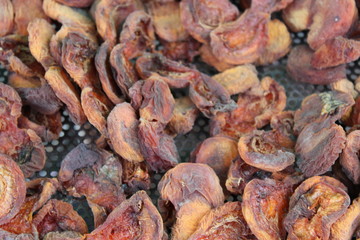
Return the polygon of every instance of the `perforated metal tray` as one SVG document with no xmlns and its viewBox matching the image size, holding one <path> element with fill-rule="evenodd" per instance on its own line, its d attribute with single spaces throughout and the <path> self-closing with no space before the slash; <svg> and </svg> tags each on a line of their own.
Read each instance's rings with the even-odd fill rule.
<svg viewBox="0 0 360 240">
<path fill-rule="evenodd" d="M 62 129 L 59 139 L 49 142 L 44 143 L 46 148 L 47 160 L 45 167 L 42 171 L 36 173 L 34 177 L 56 177 L 62 160 L 67 153 L 80 143 L 93 143 L 99 136 L 97 130 L 88 123 L 81 126 L 73 124 L 65 110 L 62 114 Z M 309 84 L 296 82 L 290 79 L 286 72 L 286 58 L 283 58 L 278 61 L 268 66 L 262 67 L 258 67 L 259 77 L 270 76 L 280 83 L 286 89 L 287 101 L 287 110 L 295 110 L 299 107 L 303 98 L 313 93 L 328 90 L 328 87 L 320 85 L 317 86 Z M 176 137 L 175 141 L 182 161 L 187 161 L 190 153 L 198 143 L 206 139 L 209 135 L 208 119 L 201 115 L 196 121 L 192 131 L 188 134 Z M 62 195 L 57 195 L 56 198 L 64 200 L 72 204 L 75 210 L 84 218 L 88 225 L 90 232 L 93 228 L 92 213 L 84 198 L 78 199 Z M 152 176 L 151 190 L 148 192 L 155 205 L 160 194 L 157 191 L 157 183 L 161 177 L 160 173 Z M 360 61 L 348 64 L 347 71 L 347 75 L 348 79 L 354 81 L 360 73 Z M 302 32 L 295 34 L 291 34 L 294 45 L 302 44 L 306 42 L 306 34 Z M 7 82 L 8 72 L 0 65 L 0 82 Z M 208 74 L 212 75 L 214 71 L 200 62 L 198 65 L 199 70 Z M 236 196 L 229 196 L 227 200 L 230 201 L 236 200 Z M 175 98 L 184 94 L 181 92 L 175 92 Z"/>
</svg>

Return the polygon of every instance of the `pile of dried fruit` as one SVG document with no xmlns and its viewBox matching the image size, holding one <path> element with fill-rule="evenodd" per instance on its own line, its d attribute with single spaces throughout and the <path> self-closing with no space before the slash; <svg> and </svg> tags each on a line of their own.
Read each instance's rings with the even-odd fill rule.
<svg viewBox="0 0 360 240">
<path fill-rule="evenodd" d="M 0 0 L 0 62 L 10 73 L 6 84 L 0 82 L 0 239 L 92 240 L 99 239 L 199 240 L 204 239 L 311 239 L 333 240 L 360 239 L 360 96 L 360 79 L 355 85 L 346 78 L 346 64 L 360 58 L 360 23 L 355 0 L 139 0 Z M 61 113 L 66 109 L 72 121 L 79 125 L 89 122 L 102 134 L 95 144 L 81 144 L 70 151 L 62 161 L 58 176 L 54 178 L 29 178 L 45 167 L 46 157 L 43 143 L 58 138 L 62 128 Z M 255 66 L 268 65 L 287 55 L 287 71 L 294 80 L 315 84 L 330 84 L 331 91 L 313 94 L 305 98 L 297 111 L 286 111 L 286 93 L 284 88 L 270 76 L 259 80 Z M 194 148 L 188 162 L 181 164 L 174 137 L 190 133 L 199 114 L 209 118 L 210 137 Z M 95 228 L 89 232 L 87 224 L 68 202 L 55 198 L 58 194 L 86 199 L 92 213 Z M 151 175 L 157 172 L 164 174 L 157 187 L 160 195 L 156 207 L 145 191 L 150 189 Z M 289 30 L 293 32 L 307 31 L 307 44 L 293 47 Z M 211 66 L 219 72 L 211 77 L 195 67 L 198 61 Z M 230 194 L 241 196 L 241 201 L 225 202 L 225 197 Z M 186 96 L 174 98 L 175 91 L 187 92 Z"/>
</svg>

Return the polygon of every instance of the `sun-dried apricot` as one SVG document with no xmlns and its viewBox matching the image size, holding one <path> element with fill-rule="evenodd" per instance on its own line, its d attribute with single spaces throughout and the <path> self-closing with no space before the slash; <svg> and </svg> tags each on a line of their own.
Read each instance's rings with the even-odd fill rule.
<svg viewBox="0 0 360 240">
<path fill-rule="evenodd" d="M 125 201 L 112 211 L 104 223 L 86 236 L 87 240 L 99 240 L 122 239 L 126 240 L 135 239 L 146 239 L 161 240 L 164 234 L 163 223 L 160 214 L 149 198 L 145 191 L 139 191 L 129 199 Z"/>
<path fill-rule="evenodd" d="M 342 79 L 340 80 L 330 84 L 330 89 L 334 91 L 337 91 L 347 93 L 351 95 L 354 99 L 358 96 L 358 91 L 356 90 L 353 82 L 347 79 Z"/>
<path fill-rule="evenodd" d="M 192 62 L 197 55 L 199 55 L 199 51 L 198 51 L 201 46 L 201 44 L 191 37 L 187 39 L 182 41 L 175 42 L 171 42 L 161 41 L 163 48 L 161 52 L 164 56 L 172 60 L 180 61 L 185 62 Z"/>
<path fill-rule="evenodd" d="M 17 234 L 11 233 L 7 231 L 1 230 L 0 228 L 0 238 L 12 240 L 38 240 L 31 234 Z"/>
<path fill-rule="evenodd" d="M 314 68 L 311 64 L 311 60 L 314 55 L 314 53 L 308 46 L 304 45 L 300 45 L 293 48 L 290 52 L 287 63 L 287 71 L 292 78 L 297 81 L 309 83 L 314 84 L 327 84 L 338 81 L 338 80 L 346 78 L 345 65 L 341 65 L 334 67 L 322 69 L 318 69 Z"/>
<path fill-rule="evenodd" d="M 138 131 L 139 121 L 134 110 L 129 103 L 121 103 L 116 105 L 110 113 L 107 119 L 108 131 L 111 144 L 115 151 L 117 153 L 123 158 L 129 161 L 140 162 L 144 160 L 142 155 L 140 149 L 139 139 L 137 133 Z"/>
<path fill-rule="evenodd" d="M 213 67 L 220 72 L 221 72 L 234 67 L 235 65 L 227 63 L 223 61 L 220 61 L 213 53 L 210 46 L 207 44 L 203 44 L 201 48 L 199 50 L 200 56 L 202 61 L 209 65 Z"/>
<path fill-rule="evenodd" d="M 280 145 L 287 148 L 292 149 L 294 148 L 296 138 L 293 130 L 294 124 L 294 112 L 292 111 L 284 111 L 272 116 L 270 123 L 271 128 L 273 129 L 272 134 L 273 136 Z"/>
<path fill-rule="evenodd" d="M 11 32 L 12 32 L 14 25 L 14 11 L 12 3 L 10 0 L 1 0 L 0 5 L 2 6 L 2 10 L 0 13 L 0 24 L 1 22 L 0 31 L 0 37 L 2 37 L 6 35 Z"/>
<path fill-rule="evenodd" d="M 237 240 L 252 239 L 256 239 L 249 228 L 244 218 L 240 202 L 228 202 L 223 205 L 210 211 L 200 220 L 198 229 L 190 236 L 189 240 L 199 240 L 206 239 L 210 240 L 217 239 L 221 240 L 230 239 Z"/>
<path fill-rule="evenodd" d="M 83 235 L 77 232 L 71 231 L 67 231 L 63 232 L 50 232 L 45 235 L 43 239 L 44 240 L 79 240 L 83 239 Z"/>
<path fill-rule="evenodd" d="M 346 145 L 342 152 L 340 156 L 340 163 L 344 171 L 349 179 L 353 181 L 354 184 L 360 184 L 360 161 L 358 155 L 359 155 L 360 145 L 360 133 L 359 129 L 349 133 L 346 138 Z"/>
<path fill-rule="evenodd" d="M 65 5 L 72 7 L 85 8 L 90 6 L 94 1 L 95 0 L 55 0 L 58 2 Z"/>
<path fill-rule="evenodd" d="M 149 172 L 148 167 L 145 162 L 138 163 L 136 162 L 132 162 L 125 160 L 122 161 L 123 170 L 122 181 L 128 186 L 125 188 L 125 192 L 128 193 L 133 194 L 140 190 L 149 190 L 150 188 L 151 181 Z"/>
<path fill-rule="evenodd" d="M 290 199 L 289 206 L 289 211 L 284 220 L 284 225 L 288 233 L 288 239 L 329 239 L 331 226 L 343 215 L 350 204 L 350 199 L 346 192 L 345 186 L 340 182 L 334 178 L 323 176 L 316 176 L 306 180 L 299 185 Z"/>
</svg>

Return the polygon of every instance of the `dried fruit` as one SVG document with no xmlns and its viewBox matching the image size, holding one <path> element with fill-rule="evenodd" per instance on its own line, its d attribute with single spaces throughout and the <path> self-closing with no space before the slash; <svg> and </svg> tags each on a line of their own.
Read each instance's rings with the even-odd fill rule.
<svg viewBox="0 0 360 240">
<path fill-rule="evenodd" d="M 69 76 L 67 74 L 61 67 L 50 67 L 45 74 L 45 78 L 55 93 L 58 98 L 65 104 L 72 120 L 75 124 L 79 124 L 79 125 L 83 124 L 87 120 L 81 105 L 80 101 L 80 97 L 77 90 L 70 80 Z"/>
<path fill-rule="evenodd" d="M 292 193 L 292 186 L 272 179 L 267 178 L 263 180 L 257 179 L 252 180 L 246 185 L 243 196 L 242 209 L 243 215 L 252 232 L 259 240 L 268 239 L 284 239 L 287 234 L 283 225 L 283 220 L 287 213 L 289 204 L 288 200 Z"/>
<path fill-rule="evenodd" d="M 235 66 L 235 65 L 227 63 L 223 61 L 221 61 L 213 54 L 210 46 L 206 44 L 202 44 L 204 45 L 199 49 L 200 57 L 201 55 L 201 60 L 209 65 L 214 67 L 215 68 L 220 72 L 224 71 L 231 68 Z"/>
<path fill-rule="evenodd" d="M 241 157 L 246 163 L 257 168 L 267 171 L 274 172 L 280 171 L 291 165 L 295 162 L 295 154 L 291 151 L 281 146 L 277 139 L 273 138 L 272 132 L 268 132 L 256 130 L 252 132 L 241 137 L 238 143 L 238 150 Z"/>
<path fill-rule="evenodd" d="M 127 161 L 128 160 L 123 160 L 122 162 L 123 170 L 122 181 L 128 186 L 125 190 L 125 192 L 132 194 L 133 194 L 140 190 L 149 190 L 151 181 L 149 171 L 147 166 L 144 161 L 140 163 Z"/>
<path fill-rule="evenodd" d="M 125 201 L 115 209 L 113 211 L 102 225 L 86 236 L 86 240 L 94 240 L 126 239 L 148 239 L 161 240 L 164 234 L 163 223 L 160 215 L 156 208 L 151 201 L 151 200 L 144 191 L 139 191 L 129 199 Z"/>
<path fill-rule="evenodd" d="M 247 224 L 242 213 L 241 202 L 228 202 L 223 205 L 217 208 L 210 211 L 200 220 L 199 224 L 199 228 L 190 236 L 189 240 L 211 239 L 232 239 L 236 240 L 251 239 L 256 239 L 247 225 Z"/>
<path fill-rule="evenodd" d="M 295 149 L 300 158 L 298 162 L 299 167 L 306 177 L 324 174 L 333 165 L 343 149 L 345 148 L 346 137 L 345 132 L 342 127 L 336 124 L 332 124 L 327 121 L 316 121 L 306 125 L 299 135 L 296 144 Z"/>
<path fill-rule="evenodd" d="M 36 239 L 33 235 L 29 234 L 14 234 L 0 229 L 0 237 L 4 239 L 15 240 L 36 240 Z"/>
<path fill-rule="evenodd" d="M 12 3 L 10 0 L 1 0 L 0 5 L 2 6 L 2 10 L 0 13 L 0 24 L 1 22 L 0 31 L 0 37 L 2 37 L 12 32 L 14 25 L 14 11 Z"/>
<path fill-rule="evenodd" d="M 77 0 L 55 0 L 58 2 L 65 5 L 72 7 L 85 8 L 90 6 L 94 1 L 95 0 L 79 0 L 81 1 Z"/>
<path fill-rule="evenodd" d="M 358 227 L 359 229 L 360 223 L 360 197 L 359 197 L 355 199 L 354 199 L 352 203 L 346 211 L 331 227 L 331 234 L 330 239 L 337 240 L 342 240 L 351 239 L 355 232 Z"/>
<path fill-rule="evenodd" d="M 84 220 L 73 208 L 69 203 L 58 200 L 53 199 L 48 201 L 46 205 L 40 209 L 38 213 L 33 217 L 33 223 L 39 233 L 40 237 L 44 237 L 47 233 L 57 231 L 74 231 L 83 234 L 87 233 L 88 229 L 86 224 Z"/>
<path fill-rule="evenodd" d="M 67 231 L 63 232 L 50 232 L 45 235 L 43 239 L 44 240 L 78 240 L 82 239 L 83 236 L 80 233 L 72 231 Z"/>
<path fill-rule="evenodd" d="M 199 53 L 198 51 L 201 45 L 200 43 L 193 39 L 194 38 L 189 37 L 188 39 L 181 41 L 175 42 L 171 42 L 161 41 L 162 46 L 163 44 L 163 48 L 160 52 L 166 57 L 172 60 L 174 60 L 186 62 L 192 62 L 194 59 Z"/>
<path fill-rule="evenodd" d="M 158 172 L 163 172 L 173 167 L 178 163 L 180 159 L 173 137 L 168 134 L 164 131 L 165 125 L 159 122 L 155 121 L 149 121 L 145 119 L 141 118 L 140 121 L 138 134 L 140 145 L 141 152 L 145 159 L 151 170 Z"/>
<path fill-rule="evenodd" d="M 343 215 L 350 204 L 350 199 L 346 192 L 346 189 L 341 182 L 333 178 L 324 176 L 316 176 L 306 180 L 299 185 L 290 199 L 289 207 L 289 211 L 284 220 L 284 225 L 288 233 L 288 239 L 322 239 L 327 240 L 330 236 L 330 228 L 337 219 Z"/>
<path fill-rule="evenodd" d="M 349 133 L 346 138 L 346 145 L 342 152 L 340 156 L 340 163 L 344 172 L 345 172 L 348 178 L 355 184 L 360 184 L 360 161 L 358 156 L 360 148 L 360 130 L 356 130 Z"/>
<path fill-rule="evenodd" d="M 208 43 L 210 40 L 210 33 L 219 26 L 221 26 L 226 23 L 236 20 L 239 15 L 239 10 L 230 1 L 226 0 L 222 1 L 206 0 L 201 1 L 191 0 L 185 0 L 180 3 L 181 16 L 181 20 L 182 24 L 187 31 L 198 41 L 204 43 Z"/>
<path fill-rule="evenodd" d="M 314 68 L 311 64 L 311 60 L 314 55 L 314 53 L 308 46 L 304 45 L 300 45 L 293 48 L 290 52 L 287 63 L 287 70 L 289 74 L 294 80 L 314 84 L 327 84 L 338 81 L 338 80 L 346 78 L 345 65 L 341 65 L 334 67 L 322 69 L 318 69 Z"/>
<path fill-rule="evenodd" d="M 168 124 L 168 128 L 173 132 L 176 134 L 185 134 L 191 131 L 193 127 L 195 121 L 199 113 L 198 109 L 196 107 L 189 97 L 183 97 L 179 98 L 175 98 L 175 107 L 173 112 L 173 116 Z"/>
<path fill-rule="evenodd" d="M 0 183 L 1 187 L 0 190 L 1 200 L 0 223 L 1 225 L 8 222 L 19 212 L 22 205 L 25 199 L 26 192 L 26 188 L 24 176 L 20 169 L 15 162 L 8 156 L 0 153 Z"/>
<path fill-rule="evenodd" d="M 134 162 L 140 162 L 144 160 L 142 155 L 140 149 L 139 141 L 137 133 L 139 124 L 136 114 L 134 110 L 129 103 L 121 103 L 116 105 L 110 113 L 107 119 L 108 131 L 111 144 L 115 151 L 117 153 L 123 158 L 129 161 Z"/>
<path fill-rule="evenodd" d="M 228 69 L 221 73 L 212 76 L 212 78 L 218 82 L 228 91 L 230 95 L 233 95 L 245 92 L 251 88 L 259 84 L 259 80 L 257 76 L 257 72 L 255 66 L 248 64 L 244 65 L 238 66 Z"/>
<path fill-rule="evenodd" d="M 299 134 L 302 130 L 307 124 L 315 122 L 317 120 L 327 120 L 333 123 L 341 118 L 349 109 L 354 103 L 353 98 L 349 94 L 336 91 L 328 91 L 330 92 L 315 93 L 306 97 L 302 102 L 300 109 L 296 110 L 294 116 L 294 130 L 295 134 Z"/>
<path fill-rule="evenodd" d="M 239 156 L 237 148 L 237 142 L 227 137 L 216 136 L 208 138 L 201 143 L 195 148 L 191 154 L 191 161 L 193 162 L 206 164 L 213 168 L 220 180 L 220 182 L 224 187 L 227 176 L 228 171 L 232 161 Z"/>
<path fill-rule="evenodd" d="M 295 145 L 296 139 L 293 129 L 294 125 L 294 112 L 292 111 L 284 111 L 272 116 L 270 123 L 270 125 L 273 130 L 271 134 L 275 141 L 279 143 L 279 145 L 289 149 L 293 149 Z"/>
<path fill-rule="evenodd" d="M 310 10 L 311 6 L 314 1 L 312 0 L 305 0 L 301 1 L 297 0 L 294 0 L 292 3 L 283 10 L 282 15 L 284 21 L 289 28 L 294 32 L 298 32 L 302 31 L 306 29 L 310 26 L 312 19 L 312 14 Z"/>
<path fill-rule="evenodd" d="M 347 93 L 351 95 L 354 99 L 358 96 L 358 91 L 356 90 L 353 82 L 347 79 L 342 79 L 338 81 L 331 84 L 330 85 L 331 90 L 336 91 Z"/>
</svg>

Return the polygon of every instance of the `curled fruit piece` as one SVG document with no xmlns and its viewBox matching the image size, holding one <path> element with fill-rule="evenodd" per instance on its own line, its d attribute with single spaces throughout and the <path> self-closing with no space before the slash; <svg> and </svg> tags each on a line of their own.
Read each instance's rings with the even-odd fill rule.
<svg viewBox="0 0 360 240">
<path fill-rule="evenodd" d="M 255 130 L 253 132 L 245 135 L 241 137 L 238 143 L 238 147 L 239 153 L 242 159 L 248 164 L 255 167 L 266 171 L 275 172 L 280 171 L 291 165 L 295 162 L 295 154 L 290 151 L 279 144 L 273 137 L 272 132 L 268 132 Z"/>
<path fill-rule="evenodd" d="M 33 223 L 39 233 L 40 237 L 44 237 L 47 233 L 57 231 L 74 231 L 83 234 L 87 233 L 88 229 L 86 224 L 84 220 L 73 208 L 71 204 L 58 200 L 53 199 L 48 201 L 46 205 L 45 204 L 33 218 Z"/>
<path fill-rule="evenodd" d="M 288 239 L 321 239 L 328 240 L 330 236 L 330 230 L 332 225 L 345 213 L 347 208 L 350 204 L 350 199 L 343 184 L 334 178 L 323 176 L 316 176 L 306 180 L 299 185 L 290 199 L 289 207 L 289 211 L 284 220 L 284 225 L 288 233 Z"/>
<path fill-rule="evenodd" d="M 44 240 L 81 240 L 83 236 L 83 235 L 77 232 L 71 231 L 67 231 L 63 232 L 50 232 L 45 235 L 43 239 Z"/>
<path fill-rule="evenodd" d="M 145 191 L 139 191 L 129 199 L 125 201 L 112 211 L 103 224 L 86 236 L 86 240 L 99 240 L 122 239 L 144 239 L 161 240 L 164 234 L 163 223 L 160 214 L 149 198 Z"/>
<path fill-rule="evenodd" d="M 354 103 L 352 96 L 346 93 L 335 91 L 328 91 L 330 92 L 315 93 L 308 96 L 302 101 L 300 109 L 296 110 L 294 116 L 294 132 L 298 135 L 304 127 L 308 124 L 320 119 L 327 119 L 333 123 L 341 118 L 349 109 Z"/>
<path fill-rule="evenodd" d="M 295 145 L 296 139 L 293 128 L 294 126 L 294 112 L 290 111 L 284 111 L 272 116 L 270 123 L 271 128 L 273 129 L 272 134 L 274 138 L 281 146 L 291 149 L 293 149 Z"/>
<path fill-rule="evenodd" d="M 1 7 L 2 5 L 2 10 L 0 13 L 0 20 L 1 24 L 0 29 L 0 37 L 2 37 L 6 35 L 12 31 L 14 26 L 14 11 L 12 2 L 9 0 L 1 0 L 0 3 Z"/>
<path fill-rule="evenodd" d="M 149 172 L 148 167 L 145 162 L 138 163 L 136 162 L 132 162 L 125 160 L 122 161 L 123 173 L 122 177 L 123 182 L 127 185 L 127 189 L 126 187 L 124 192 L 133 194 L 140 190 L 149 190 L 150 188 L 151 181 Z"/>
<path fill-rule="evenodd" d="M 324 174 L 333 165 L 343 149 L 345 148 L 346 137 L 345 132 L 342 127 L 336 124 L 329 124 L 328 121 L 320 122 L 322 121 L 316 121 L 306 125 L 298 137 L 295 148 L 296 153 L 299 154 L 300 158 L 298 165 L 306 177 Z"/>
<path fill-rule="evenodd" d="M 71 7 L 84 8 L 88 7 L 95 1 L 93 0 L 55 0 L 60 3 Z"/>
<path fill-rule="evenodd" d="M 344 240 L 351 239 L 354 234 L 356 230 L 356 229 L 360 227 L 360 197 L 359 197 L 355 199 L 354 199 L 352 203 L 346 211 L 331 227 L 331 235 L 330 239 L 335 240 Z"/>
<path fill-rule="evenodd" d="M 288 200 L 292 193 L 292 186 L 272 179 L 267 178 L 263 180 L 257 179 L 252 180 L 246 185 L 243 196 L 242 209 L 244 217 L 252 232 L 259 240 L 274 239 L 284 239 L 287 234 L 283 225 L 283 220 L 285 217 L 288 210 L 289 200 Z"/>
<path fill-rule="evenodd" d="M 334 67 L 322 69 L 321 70 L 314 68 L 311 64 L 311 60 L 314 55 L 314 53 L 308 46 L 304 45 L 300 45 L 293 48 L 292 49 L 288 57 L 287 66 L 287 70 L 289 74 L 294 80 L 314 84 L 327 84 L 338 81 L 338 80 L 346 78 L 345 65 L 341 65 Z"/>
<path fill-rule="evenodd" d="M 116 152 L 123 158 L 129 161 L 140 162 L 144 160 L 142 155 L 140 149 L 139 141 L 137 133 L 139 124 L 135 111 L 129 103 L 121 103 L 116 105 L 110 113 L 107 119 L 108 130 L 109 136 L 112 146 Z"/>
<path fill-rule="evenodd" d="M 247 225 L 242 212 L 241 203 L 239 202 L 228 202 L 223 205 L 217 208 L 211 210 L 200 220 L 199 224 L 199 228 L 190 236 L 189 240 L 199 240 L 206 239 L 210 240 L 221 239 L 231 239 L 235 240 L 252 239 L 256 239 Z"/>
<path fill-rule="evenodd" d="M 358 156 L 360 149 L 360 133 L 359 129 L 349 133 L 346 140 L 346 145 L 343 151 L 340 156 L 340 163 L 344 172 L 345 172 L 348 178 L 355 184 L 360 184 L 360 161 Z"/>
<path fill-rule="evenodd" d="M 0 201 L 1 205 L 0 212 L 0 225 L 4 224 L 10 221 L 19 211 L 25 199 L 26 192 L 26 188 L 24 176 L 22 172 L 15 162 L 8 156 L 0 153 Z"/>
</svg>

